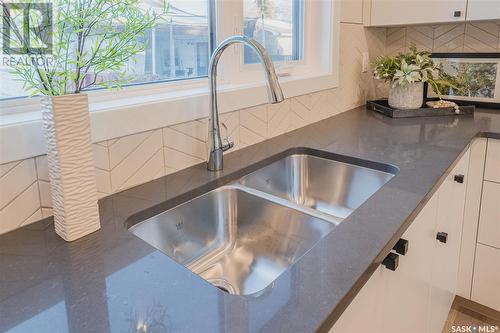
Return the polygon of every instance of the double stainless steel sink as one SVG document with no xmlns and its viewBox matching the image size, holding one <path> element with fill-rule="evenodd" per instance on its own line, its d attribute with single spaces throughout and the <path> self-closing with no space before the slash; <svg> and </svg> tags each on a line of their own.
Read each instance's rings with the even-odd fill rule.
<svg viewBox="0 0 500 333">
<path fill-rule="evenodd" d="M 221 290 L 235 295 L 250 295 L 262 291 L 348 216 L 395 175 L 398 169 L 393 166 L 304 148 L 299 153 L 292 151 L 288 155 L 238 179 L 234 182 L 211 191 L 130 227 L 130 231 Z"/>
</svg>

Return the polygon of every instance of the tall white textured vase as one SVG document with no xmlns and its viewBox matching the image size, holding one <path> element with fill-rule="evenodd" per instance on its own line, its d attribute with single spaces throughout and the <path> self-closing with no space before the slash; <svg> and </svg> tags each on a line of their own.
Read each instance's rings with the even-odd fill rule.
<svg viewBox="0 0 500 333">
<path fill-rule="evenodd" d="M 97 194 L 90 126 L 90 120 L 88 108 L 88 98 L 86 94 L 70 94 L 65 96 L 42 97 L 42 114 L 47 146 L 47 156 L 52 198 L 55 229 L 56 233 L 67 241 L 72 241 L 100 229 L 99 213 L 97 202 Z"/>
</svg>

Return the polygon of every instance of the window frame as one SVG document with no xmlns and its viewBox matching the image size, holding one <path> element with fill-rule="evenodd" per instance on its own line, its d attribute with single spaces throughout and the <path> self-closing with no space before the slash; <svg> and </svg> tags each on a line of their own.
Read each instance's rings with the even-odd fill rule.
<svg viewBox="0 0 500 333">
<path fill-rule="evenodd" d="M 295 77 L 299 78 L 308 73 L 319 75 L 334 71 L 331 66 L 315 67 L 311 64 L 316 63 L 318 59 L 313 59 L 312 54 L 318 51 L 316 45 L 311 45 L 312 35 L 319 34 L 318 27 L 312 28 L 311 19 L 312 3 L 329 3 L 325 0 L 304 0 L 303 9 L 304 17 L 301 21 L 303 26 L 302 59 L 298 60 L 282 62 L 274 62 L 277 73 L 284 80 L 289 80 Z M 123 98 L 136 95 L 153 94 L 163 91 L 168 91 L 198 88 L 208 83 L 207 76 L 201 77 L 164 80 L 130 84 L 117 91 L 100 88 L 84 91 L 89 95 L 90 103 Z M 211 18 L 217 18 L 209 20 L 209 47 L 212 52 L 217 44 L 227 37 L 234 34 L 242 34 L 243 18 L 243 0 L 236 1 L 232 0 L 207 0 L 208 8 Z M 235 45 L 232 58 L 222 60 L 223 65 L 219 67 L 218 77 L 222 85 L 234 84 L 235 86 L 255 83 L 263 80 L 261 64 L 244 64 L 243 46 Z M 18 96 L 0 101 L 0 115 L 34 111 L 39 104 L 39 97 Z M 334 34 L 335 27 L 331 27 L 330 34 Z M 332 18 L 338 10 L 334 10 Z M 228 11 L 230 15 L 223 15 Z"/>
</svg>

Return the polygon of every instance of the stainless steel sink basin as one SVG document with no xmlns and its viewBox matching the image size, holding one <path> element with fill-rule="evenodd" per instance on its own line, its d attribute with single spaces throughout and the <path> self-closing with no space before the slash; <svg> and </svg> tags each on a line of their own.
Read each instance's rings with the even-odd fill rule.
<svg viewBox="0 0 500 333">
<path fill-rule="evenodd" d="M 198 197 L 131 227 L 130 231 L 219 288 L 233 294 L 246 295 L 258 292 L 270 284 L 282 273 L 310 249 L 323 237 L 334 228 L 335 224 L 305 213 L 284 204 L 279 204 L 262 197 L 254 195 L 236 186 L 225 186 Z"/>
<path fill-rule="evenodd" d="M 217 287 L 232 294 L 245 295 L 257 293 L 269 285 L 326 235 L 397 173 L 397 167 L 304 148 L 298 148 L 284 153 L 283 158 L 276 160 L 280 156 L 275 156 L 272 163 L 245 176 L 234 183 L 211 191 L 167 210 L 145 220 L 142 214 L 129 218 L 135 221 L 130 231 Z"/>
<path fill-rule="evenodd" d="M 334 160 L 306 154 L 292 154 L 250 174 L 239 180 L 242 185 L 288 200 L 296 204 L 310 208 L 338 218 L 344 219 L 394 176 L 394 172 L 387 172 L 354 164 L 341 162 Z M 385 167 L 390 170 L 398 169 L 391 166 L 360 160 L 356 163 L 371 163 L 380 168 Z"/>
</svg>

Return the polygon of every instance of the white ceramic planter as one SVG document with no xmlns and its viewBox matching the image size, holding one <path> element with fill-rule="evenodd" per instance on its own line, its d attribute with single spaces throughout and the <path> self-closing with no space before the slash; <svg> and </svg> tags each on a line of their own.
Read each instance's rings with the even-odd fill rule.
<svg viewBox="0 0 500 333">
<path fill-rule="evenodd" d="M 392 84 L 389 92 L 389 96 L 388 103 L 392 108 L 397 109 L 416 109 L 421 107 L 423 103 L 423 82 L 415 82 L 417 83 L 405 84 L 407 85 Z"/>
<path fill-rule="evenodd" d="M 42 98 L 42 114 L 47 146 L 47 156 L 53 206 L 55 232 L 67 241 L 73 241 L 95 231 L 100 228 L 93 154 L 90 127 L 90 120 L 88 108 L 88 99 L 86 94 L 74 94 L 68 95 Z"/>
</svg>

